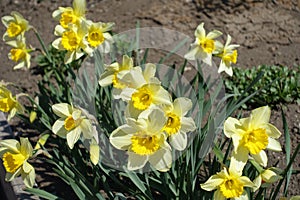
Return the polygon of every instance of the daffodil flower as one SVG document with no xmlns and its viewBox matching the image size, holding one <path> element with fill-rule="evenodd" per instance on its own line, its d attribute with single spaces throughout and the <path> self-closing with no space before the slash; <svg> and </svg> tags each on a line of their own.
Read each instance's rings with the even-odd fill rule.
<svg viewBox="0 0 300 200">
<path fill-rule="evenodd" d="M 184 57 L 189 60 L 192 60 L 201 59 L 202 61 L 210 66 L 212 65 L 212 54 L 215 52 L 216 48 L 215 43 L 215 39 L 221 35 L 223 34 L 220 31 L 214 30 L 210 32 L 206 35 L 206 32 L 204 28 L 204 23 L 201 23 L 197 28 L 195 32 L 195 36 L 196 38 L 195 42 L 191 45 L 191 49 Z"/>
<path fill-rule="evenodd" d="M 245 165 L 248 159 L 248 153 L 252 156 L 256 162 L 265 167 L 266 167 L 267 163 L 267 156 L 264 150 L 268 149 L 276 151 L 282 151 L 280 144 L 276 139 L 280 138 L 281 133 L 276 127 L 269 123 L 271 112 L 270 108 L 268 106 L 264 106 L 256 109 L 251 112 L 250 117 L 240 119 L 240 120 L 230 117 L 225 121 L 224 126 L 224 133 L 228 138 L 232 138 L 233 143 L 234 147 L 233 158 L 236 159 L 236 163 L 240 165 Z"/>
<path fill-rule="evenodd" d="M 59 7 L 59 9 L 54 11 L 52 15 L 53 18 L 60 21 L 60 25 L 64 28 L 66 29 L 70 26 L 68 25 L 75 25 L 79 26 L 81 22 L 81 21 L 85 19 L 86 7 L 86 1 L 84 0 L 74 0 L 73 3 L 73 9 L 72 7 L 68 7 L 64 8 L 65 7 Z"/>
<path fill-rule="evenodd" d="M 255 186 L 253 182 L 247 177 L 246 176 L 242 176 L 242 170 L 238 169 L 237 171 L 234 166 L 231 164 L 229 168 L 230 169 L 225 168 L 216 174 L 211 176 L 206 182 L 200 185 L 203 190 L 210 191 L 216 190 L 214 193 L 214 198 L 212 199 L 219 200 L 231 199 L 238 200 L 248 200 L 249 198 L 244 188 L 247 187 L 251 187 L 251 188 Z"/>
<path fill-rule="evenodd" d="M 258 176 L 253 180 L 253 182 L 255 185 L 254 189 L 253 187 L 253 192 L 257 191 L 261 186 L 263 187 L 267 187 L 271 184 L 276 182 L 283 177 L 279 175 L 275 172 L 274 168 L 267 168 L 269 169 L 262 170 Z"/>
<path fill-rule="evenodd" d="M 217 42 L 218 45 L 216 45 L 219 52 L 217 55 L 218 56 L 222 59 L 221 60 L 219 68 L 218 73 L 220 73 L 224 71 L 230 76 L 234 75 L 233 74 L 233 72 L 231 64 L 236 64 L 238 54 L 236 49 L 234 49 L 240 46 L 236 44 L 230 44 L 231 40 L 231 36 L 229 35 L 227 36 L 227 40 L 224 47 L 221 43 Z"/>
<path fill-rule="evenodd" d="M 84 138 L 87 139 L 91 139 L 93 136 L 93 128 L 91 123 L 89 119 L 86 118 L 86 116 L 82 115 L 82 111 L 66 103 L 60 103 L 52 106 L 52 109 L 55 114 L 60 117 L 53 125 L 52 128 L 53 133 L 54 133 L 63 138 L 66 138 L 68 146 L 72 149 L 74 145 L 79 139 L 82 133 Z"/>
<path fill-rule="evenodd" d="M 29 138 L 20 138 L 20 142 L 14 139 L 9 139 L 0 141 L 0 157 L 2 158 L 4 167 L 7 173 L 6 174 L 5 180 L 7 181 L 11 181 L 16 177 L 20 175 L 21 175 L 25 185 L 30 188 L 34 186 L 35 180 L 35 171 L 32 165 L 31 165 L 26 161 L 32 156 L 33 150 L 33 149 L 28 139 Z"/>
<path fill-rule="evenodd" d="M 115 99 L 119 99 L 120 97 L 119 95 L 126 86 L 127 88 L 127 84 L 124 84 L 126 83 L 120 81 L 123 77 L 125 74 L 129 73 L 130 70 L 133 69 L 133 59 L 127 56 L 128 55 L 123 55 L 123 59 L 121 65 L 117 62 L 112 63 L 111 65 L 107 65 L 105 66 L 105 70 L 100 76 L 100 78 L 98 82 L 100 86 L 104 87 L 112 84 L 114 88 L 113 92 L 113 96 Z"/>
<path fill-rule="evenodd" d="M 186 133 L 189 132 L 193 131 L 197 128 L 196 127 L 194 120 L 190 117 L 184 117 L 187 113 L 192 107 L 192 103 L 190 99 L 184 97 L 180 97 L 180 98 L 175 99 L 173 104 L 170 105 L 172 106 L 163 107 L 163 109 L 167 118 L 167 120 L 164 126 L 163 130 L 167 133 L 169 137 L 170 143 L 175 149 L 180 150 L 180 151 L 185 149 L 187 145 L 187 137 Z"/>
<path fill-rule="evenodd" d="M 88 22 L 87 20 L 88 27 L 87 40 L 90 47 L 94 49 L 98 47 L 102 53 L 108 53 L 110 50 L 110 46 L 112 42 L 113 44 L 113 39 L 111 35 L 108 31 L 110 31 L 114 25 L 114 23 L 103 23 L 101 22 L 95 23 L 89 20 Z"/>
<path fill-rule="evenodd" d="M 4 112 L 9 113 L 8 116 L 8 121 L 13 117 L 14 117 L 17 112 L 22 113 L 24 110 L 20 103 L 17 101 L 16 97 L 13 97 L 11 91 L 8 90 L 5 86 L 1 85 L 0 86 L 0 111 Z"/>
<path fill-rule="evenodd" d="M 10 41 L 9 46 L 10 44 L 13 48 L 10 51 L 8 55 L 9 59 L 17 63 L 18 61 L 19 63 L 12 69 L 19 69 L 25 67 L 30 68 L 31 62 L 30 63 L 31 55 L 28 53 L 31 52 L 31 49 L 27 49 L 25 41 L 25 39 L 21 39 L 23 40 L 16 40 Z"/>
<path fill-rule="evenodd" d="M 55 35 L 60 36 L 61 36 L 52 42 L 52 46 L 60 50 L 67 50 L 67 52 L 65 56 L 65 62 L 66 64 L 78 59 L 83 56 L 85 52 L 90 55 L 93 53 L 93 48 L 89 47 L 88 43 L 85 39 L 88 30 L 87 28 L 87 24 L 83 21 L 80 26 L 72 25 L 70 25 L 68 29 L 64 29 L 62 26 L 58 25 L 56 26 L 55 31 Z"/>
<path fill-rule="evenodd" d="M 125 74 L 120 80 L 128 86 L 121 91 L 120 96 L 123 100 L 128 102 L 128 106 L 126 112 L 126 117 L 130 117 L 135 118 L 143 111 L 153 106 L 162 105 L 171 105 L 171 97 L 169 93 L 162 87 L 160 81 L 154 76 L 156 71 L 156 65 L 149 63 L 147 63 L 143 72 L 140 67 L 136 67 L 130 70 L 130 72 Z"/>
<path fill-rule="evenodd" d="M 143 168 L 148 161 L 156 170 L 162 171 L 168 171 L 171 166 L 172 161 L 171 148 L 166 141 L 166 137 L 167 138 L 163 132 L 163 128 L 166 121 L 163 111 L 157 108 L 152 108 L 154 109 L 143 111 L 148 113 L 146 114 L 141 114 L 137 120 L 131 118 L 127 119 L 127 124 L 121 126 L 114 130 L 110 136 L 110 143 L 116 148 L 122 150 L 127 151 L 128 155 L 128 164 L 127 166 L 129 170 L 135 170 Z"/>
<path fill-rule="evenodd" d="M 2 18 L 2 22 L 7 29 L 3 36 L 3 41 L 8 42 L 9 42 L 12 40 L 19 39 L 23 36 L 25 35 L 23 34 L 31 28 L 31 27 L 28 22 L 28 21 L 24 19 L 24 18 L 20 13 L 13 11 L 12 13 L 11 11 L 11 16 L 3 16 Z"/>
</svg>

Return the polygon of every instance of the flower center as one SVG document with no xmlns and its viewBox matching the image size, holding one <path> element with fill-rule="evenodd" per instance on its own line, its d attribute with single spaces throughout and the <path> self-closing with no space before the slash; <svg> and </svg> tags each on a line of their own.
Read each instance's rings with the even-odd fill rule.
<svg viewBox="0 0 300 200">
<path fill-rule="evenodd" d="M 242 140 L 245 147 L 247 147 L 251 154 L 257 154 L 262 150 L 266 148 L 268 144 L 268 136 L 265 129 L 261 128 L 253 130 L 252 130 L 248 132 L 243 136 Z"/>
<path fill-rule="evenodd" d="M 200 41 L 200 45 L 203 49 L 204 52 L 208 53 L 212 53 L 214 51 L 215 47 L 214 40 L 210 39 L 202 39 L 204 40 Z"/>
<path fill-rule="evenodd" d="M 11 60 L 16 61 L 14 62 L 19 62 L 17 61 L 21 60 L 25 59 L 26 55 L 26 54 L 25 50 L 21 49 L 11 49 L 10 52 L 10 56 Z"/>
<path fill-rule="evenodd" d="M 228 177 L 220 186 L 220 190 L 222 193 L 226 198 L 230 198 L 239 197 L 243 192 L 243 187 L 244 185 L 237 179 L 233 177 Z"/>
<path fill-rule="evenodd" d="M 8 36 L 11 37 L 15 37 L 19 35 L 23 30 L 21 25 L 17 24 L 18 23 L 11 22 L 8 27 L 7 30 Z"/>
<path fill-rule="evenodd" d="M 15 103 L 13 100 L 14 99 L 8 98 L 1 98 L 0 101 L 0 110 L 3 112 L 8 112 L 14 107 Z"/>
<path fill-rule="evenodd" d="M 90 30 L 88 36 L 88 40 L 89 44 L 93 47 L 96 47 L 104 42 L 104 37 L 102 32 L 98 29 L 97 29 L 93 28 L 95 29 Z"/>
<path fill-rule="evenodd" d="M 235 50 L 230 54 L 228 54 L 222 57 L 223 61 L 226 63 L 234 63 L 234 65 L 237 61 L 237 59 L 238 53 L 237 55 L 237 50 Z"/>
<path fill-rule="evenodd" d="M 154 135 L 155 136 L 151 136 L 141 133 L 137 133 L 137 134 L 131 137 L 132 147 L 131 145 L 131 150 L 137 154 L 142 155 L 150 155 L 157 151 L 159 149 L 161 142 L 160 138 Z"/>
<path fill-rule="evenodd" d="M 18 168 L 24 163 L 25 159 L 25 157 L 21 154 L 13 154 L 9 152 L 6 152 L 3 156 L 3 164 L 7 172 L 14 174 Z"/>
<path fill-rule="evenodd" d="M 73 129 L 77 126 L 77 124 L 76 120 L 74 120 L 72 116 L 68 116 L 65 120 L 64 122 L 64 126 L 67 131 L 69 131 Z"/>
<path fill-rule="evenodd" d="M 167 121 L 163 129 L 164 131 L 168 133 L 168 135 L 171 135 L 177 133 L 181 127 L 180 118 L 176 115 L 173 113 L 169 113 L 167 114 L 168 118 Z"/>
<path fill-rule="evenodd" d="M 140 110 L 144 110 L 148 108 L 151 104 L 153 100 L 152 96 L 153 96 L 151 92 L 148 88 L 147 85 L 145 86 L 143 86 L 136 91 L 136 92 L 132 94 L 132 98 L 133 106 L 138 109 Z"/>
<path fill-rule="evenodd" d="M 73 51 L 77 49 L 78 48 L 81 41 L 80 37 L 78 37 L 78 35 L 73 31 L 66 31 L 68 32 L 64 32 L 62 36 L 62 44 L 65 49 L 69 51 Z"/>
<path fill-rule="evenodd" d="M 75 16 L 72 11 L 67 11 L 63 13 L 62 13 L 60 21 L 61 26 L 66 29 L 67 27 L 68 29 L 68 25 L 71 24 L 75 24 L 77 20 L 76 14 Z"/>
</svg>

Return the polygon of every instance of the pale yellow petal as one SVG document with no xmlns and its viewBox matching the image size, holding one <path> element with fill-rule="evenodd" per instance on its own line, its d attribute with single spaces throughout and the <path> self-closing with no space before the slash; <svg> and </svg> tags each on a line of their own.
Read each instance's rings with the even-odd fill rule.
<svg viewBox="0 0 300 200">
<path fill-rule="evenodd" d="M 64 126 L 64 119 L 60 118 L 61 119 L 56 120 L 52 127 L 52 132 L 57 135 L 63 138 L 65 138 L 67 133 L 67 131 Z"/>
<path fill-rule="evenodd" d="M 78 127 L 76 127 L 76 128 L 72 130 L 68 133 L 67 133 L 66 137 L 68 146 L 71 148 L 69 149 L 73 149 L 75 143 L 79 140 L 81 133 L 81 129 Z"/>
<path fill-rule="evenodd" d="M 261 173 L 261 176 L 264 182 L 271 183 L 277 182 L 278 180 L 282 178 L 281 176 L 277 175 L 274 171 L 267 169 L 265 170 Z"/>
<path fill-rule="evenodd" d="M 220 184 L 223 184 L 221 183 L 225 180 L 218 175 L 212 175 L 205 183 L 201 184 L 200 185 L 203 190 L 210 191 L 217 189 Z"/>
<path fill-rule="evenodd" d="M 151 63 L 147 63 L 145 66 L 145 68 L 143 72 L 143 75 L 146 81 L 147 82 L 149 83 L 150 82 L 150 78 L 154 77 L 156 72 L 156 65 Z"/>
<path fill-rule="evenodd" d="M 177 150 L 181 151 L 185 149 L 187 145 L 187 137 L 186 133 L 180 132 L 179 133 L 173 134 L 170 136 L 170 142 L 171 146 Z"/>
<path fill-rule="evenodd" d="M 263 106 L 253 110 L 251 113 L 251 122 L 250 122 L 252 127 L 255 128 L 260 128 L 261 125 L 266 124 L 269 122 L 271 113 L 271 109 L 267 106 Z"/>
<path fill-rule="evenodd" d="M 265 152 L 266 151 L 261 150 L 259 153 L 254 155 L 255 154 L 251 154 L 251 155 L 255 160 L 255 161 L 264 167 L 265 167 L 267 166 L 268 158 Z"/>
<path fill-rule="evenodd" d="M 213 199 L 216 200 L 226 200 L 226 198 L 222 193 L 220 190 L 216 190 L 214 193 Z"/>
<path fill-rule="evenodd" d="M 33 149 L 32 146 L 29 141 L 28 138 L 22 138 L 21 136 L 20 141 L 20 145 L 21 143 L 20 150 L 21 154 L 25 156 L 26 157 L 31 156 L 32 154 Z"/>
<path fill-rule="evenodd" d="M 269 136 L 270 137 L 277 139 L 281 136 L 281 132 L 273 125 L 269 123 L 267 125 L 268 129 L 267 127 L 266 131 L 267 129 L 267 133 Z"/>
<path fill-rule="evenodd" d="M 92 141 L 90 145 L 90 159 L 93 164 L 96 165 L 98 164 L 100 157 L 100 146 L 95 142 L 97 141 L 93 140 Z"/>
<path fill-rule="evenodd" d="M 269 137 L 268 140 L 268 144 L 267 149 L 275 151 L 282 151 L 281 145 L 278 141 L 274 139 Z"/>
<path fill-rule="evenodd" d="M 253 182 L 255 186 L 253 188 L 252 186 L 252 191 L 255 192 L 260 188 L 262 182 L 262 178 L 261 175 L 258 175 L 253 181 Z"/>
<path fill-rule="evenodd" d="M 173 105 L 174 108 L 173 113 L 174 113 L 178 116 L 185 116 L 187 113 L 192 107 L 192 101 L 188 98 L 182 97 L 178 97 L 180 98 L 175 99 Z"/>
<path fill-rule="evenodd" d="M 13 139 L 4 139 L 6 140 L 1 140 L 0 142 L 0 146 L 12 151 L 16 153 L 19 153 L 20 151 L 20 144 L 17 140 Z"/>
<path fill-rule="evenodd" d="M 136 132 L 137 130 L 125 124 L 119 127 L 115 130 L 114 130 L 110 136 L 110 142 L 115 148 L 123 150 L 127 150 L 128 148 L 131 144 L 131 140 L 132 134 Z"/>
<path fill-rule="evenodd" d="M 193 119 L 194 118 L 188 117 L 182 117 L 181 120 L 181 126 L 180 131 L 183 132 L 187 133 L 188 132 L 192 132 L 197 128 Z"/>
<path fill-rule="evenodd" d="M 29 164 L 30 168 L 29 173 L 21 173 L 22 178 L 26 187 L 32 188 L 35 182 L 35 172 L 34 168 L 30 165 Z"/>
<path fill-rule="evenodd" d="M 230 138 L 235 134 L 241 134 L 243 131 L 239 128 L 241 128 L 241 124 L 240 121 L 235 118 L 229 117 L 224 123 L 224 133 L 226 136 L 226 137 Z"/>
</svg>

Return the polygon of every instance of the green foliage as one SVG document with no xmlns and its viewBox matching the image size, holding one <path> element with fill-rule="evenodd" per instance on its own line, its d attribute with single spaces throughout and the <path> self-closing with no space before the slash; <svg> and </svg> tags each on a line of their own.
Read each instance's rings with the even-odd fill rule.
<svg viewBox="0 0 300 200">
<path fill-rule="evenodd" d="M 248 91 L 243 95 L 247 96 L 252 93 L 261 89 L 260 93 L 251 98 L 244 107 L 250 106 L 253 107 L 257 107 L 265 105 L 274 106 L 278 104 L 294 103 L 296 102 L 300 105 L 300 66 L 290 69 L 284 66 L 269 66 L 264 65 L 256 67 L 249 69 L 245 69 L 235 68 L 233 76 L 225 79 L 225 84 L 226 92 L 230 94 L 234 94 L 238 96 L 246 91 L 246 88 L 249 84 L 260 72 L 264 72 L 262 78 Z"/>
</svg>

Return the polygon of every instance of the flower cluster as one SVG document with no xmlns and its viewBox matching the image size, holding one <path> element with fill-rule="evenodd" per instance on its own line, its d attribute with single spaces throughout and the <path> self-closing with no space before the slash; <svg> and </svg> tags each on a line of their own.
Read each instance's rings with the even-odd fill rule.
<svg viewBox="0 0 300 200">
<path fill-rule="evenodd" d="M 3 40 L 4 42 L 12 47 L 9 54 L 8 55 L 9 59 L 19 64 L 15 65 L 13 69 L 19 69 L 25 67 L 30 68 L 30 59 L 31 57 L 29 53 L 33 50 L 29 48 L 28 49 L 26 42 L 25 36 L 25 32 L 26 32 L 32 28 L 27 21 L 20 13 L 13 11 L 10 16 L 3 16 L 2 18 L 2 22 L 7 29 L 3 36 Z"/>
<path fill-rule="evenodd" d="M 111 35 L 109 32 L 114 24 L 112 23 L 94 22 L 85 18 L 86 11 L 86 0 L 73 0 L 73 7 L 59 7 L 59 9 L 53 12 L 53 18 L 59 21 L 61 23 L 56 26 L 54 34 L 60 37 L 51 43 L 56 49 L 68 51 L 65 57 L 65 62 L 66 64 L 78 59 L 85 54 L 92 55 L 94 49 L 98 47 L 105 52 L 109 52 L 110 48 L 110 44 L 113 40 Z"/>
<path fill-rule="evenodd" d="M 181 151 L 185 149 L 187 145 L 187 133 L 195 130 L 196 126 L 193 119 L 185 116 L 192 107 L 192 103 L 190 99 L 183 97 L 179 97 L 173 101 L 169 92 L 162 87 L 160 81 L 155 77 L 156 69 L 156 65 L 149 63 L 145 64 L 144 70 L 139 66 L 133 66 L 133 59 L 124 54 L 122 63 L 115 62 L 107 66 L 104 72 L 100 77 L 99 82 L 100 86 L 106 86 L 112 84 L 114 89 L 113 96 L 116 99 L 121 99 L 127 103 L 125 114 L 126 120 L 126 124 L 120 126 L 110 134 L 110 141 L 112 145 L 118 149 L 127 151 L 128 155 L 128 164 L 127 166 L 129 170 L 135 170 L 143 168 L 148 161 L 155 169 L 162 171 L 167 171 L 171 167 L 172 159 L 171 151 L 172 147 L 177 150 Z"/>
<path fill-rule="evenodd" d="M 251 112 L 250 117 L 240 119 L 240 120 L 230 117 L 224 122 L 224 133 L 226 137 L 231 138 L 234 146 L 230 161 L 229 171 L 225 168 L 220 172 L 208 179 L 205 183 L 201 184 L 202 189 L 209 191 L 217 189 L 217 190 L 214 194 L 214 199 L 226 199 L 230 198 L 239 199 L 248 199 L 246 192 L 243 188 L 246 187 L 251 187 L 255 191 L 261 186 L 263 182 L 268 183 L 272 183 L 280 179 L 280 177 L 274 168 L 264 169 L 262 168 L 267 166 L 267 156 L 264 150 L 268 149 L 276 151 L 281 151 L 280 143 L 275 139 L 279 138 L 281 134 L 277 128 L 271 124 L 269 122 L 271 111 L 267 105 L 256 109 Z M 243 170 L 248 161 L 253 162 L 259 174 L 252 183 L 248 177 L 242 176 Z"/>
<path fill-rule="evenodd" d="M 194 43 L 191 45 L 191 49 L 185 56 L 186 59 L 191 60 L 201 59 L 202 61 L 210 66 L 212 65 L 212 55 L 221 58 L 218 72 L 220 73 L 224 71 L 230 76 L 234 75 L 233 74 L 232 66 L 231 65 L 236 63 L 238 54 L 236 48 L 240 46 L 235 44 L 231 44 L 231 36 L 229 35 L 227 36 L 227 40 L 224 46 L 220 41 L 214 40 L 223 34 L 220 31 L 214 30 L 206 34 L 204 27 L 204 23 L 201 23 L 197 28 L 194 34 L 196 38 Z"/>
</svg>

